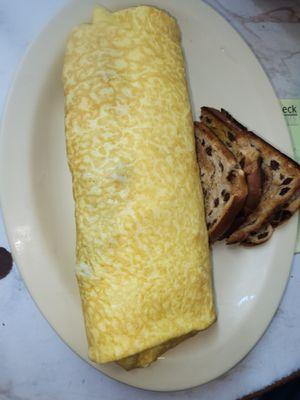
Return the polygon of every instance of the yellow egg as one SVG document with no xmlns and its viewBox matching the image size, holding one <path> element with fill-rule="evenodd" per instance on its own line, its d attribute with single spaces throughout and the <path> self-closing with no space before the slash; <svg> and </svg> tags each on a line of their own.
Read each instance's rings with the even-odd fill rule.
<svg viewBox="0 0 300 400">
<path fill-rule="evenodd" d="M 213 323 L 215 316 L 211 278 L 211 265 L 198 168 L 196 160 L 191 109 L 188 95 L 179 29 L 175 20 L 165 12 L 152 7 L 140 6 L 112 13 L 100 7 L 95 8 L 92 23 L 80 25 L 72 31 L 67 44 L 63 74 L 65 97 L 65 122 L 68 160 L 73 180 L 73 190 L 76 208 L 77 250 L 77 272 L 91 360 L 102 363 L 119 360 L 125 368 L 148 365 L 166 350 Z"/>
</svg>

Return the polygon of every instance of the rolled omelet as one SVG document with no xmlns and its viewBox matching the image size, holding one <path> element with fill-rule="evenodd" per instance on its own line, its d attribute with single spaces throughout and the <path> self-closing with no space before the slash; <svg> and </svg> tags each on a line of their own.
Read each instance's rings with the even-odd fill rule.
<svg viewBox="0 0 300 400">
<path fill-rule="evenodd" d="M 73 30 L 67 44 L 63 73 L 65 100 L 65 125 L 68 161 L 72 175 L 76 222 L 77 275 L 91 360 L 97 363 L 116 361 L 127 369 L 148 365 L 165 351 L 213 323 L 216 317 L 212 291 L 211 266 L 203 202 L 196 159 L 191 108 L 189 100 L 179 31 L 176 21 L 164 11 L 152 7 L 140 6 L 126 9 L 112 13 L 101 7 L 95 9 L 91 23 L 80 25 Z"/>
</svg>

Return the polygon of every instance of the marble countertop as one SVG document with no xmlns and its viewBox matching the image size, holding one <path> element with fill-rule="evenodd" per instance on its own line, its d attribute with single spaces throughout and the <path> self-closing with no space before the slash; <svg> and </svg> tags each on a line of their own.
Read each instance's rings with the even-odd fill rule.
<svg viewBox="0 0 300 400">
<path fill-rule="evenodd" d="M 236 399 L 267 386 L 300 369 L 300 339 L 299 335 L 300 315 L 299 303 L 300 289 L 300 256 L 296 256 L 285 295 L 276 315 L 264 336 L 246 358 L 233 369 L 215 381 L 194 389 L 175 393 L 158 393 L 141 391 L 116 382 L 101 374 L 78 357 L 62 342 L 40 313 L 27 291 L 15 266 L 7 277 L 0 281 L 0 358 L 1 362 L 0 385 L 0 400 L 76 400 L 103 399 L 108 400 L 163 399 L 186 400 L 201 399 L 206 400 L 219 398 L 223 400 Z M 254 51 L 268 75 L 279 98 L 300 98 L 300 4 L 298 0 L 207 0 L 205 1 L 222 14 L 244 38 Z M 0 72 L 0 110 L 4 108 L 5 98 L 16 68 L 29 44 L 51 18 L 67 2 L 63 0 L 0 0 L 0 51 L 1 55 Z M 8 248 L 2 221 L 0 220 L 0 246 Z"/>
</svg>

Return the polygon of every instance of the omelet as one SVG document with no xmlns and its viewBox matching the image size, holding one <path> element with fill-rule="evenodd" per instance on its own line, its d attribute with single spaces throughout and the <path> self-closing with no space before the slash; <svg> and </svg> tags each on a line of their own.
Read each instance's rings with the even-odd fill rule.
<svg viewBox="0 0 300 400">
<path fill-rule="evenodd" d="M 98 364 L 116 361 L 125 368 L 143 367 L 150 364 L 165 351 L 212 324 L 216 318 L 212 288 L 211 264 L 203 201 L 196 159 L 192 115 L 187 86 L 179 28 L 175 19 L 162 10 L 145 5 L 112 12 L 98 6 L 94 11 L 92 22 L 73 28 L 67 43 L 63 72 L 65 100 L 65 127 L 68 162 L 72 175 L 76 225 L 76 274 L 79 286 L 86 329 L 90 359 Z"/>
</svg>

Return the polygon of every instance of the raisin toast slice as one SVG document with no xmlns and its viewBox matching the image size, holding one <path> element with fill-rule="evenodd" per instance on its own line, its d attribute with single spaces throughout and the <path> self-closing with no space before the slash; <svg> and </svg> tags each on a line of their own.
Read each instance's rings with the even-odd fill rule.
<svg viewBox="0 0 300 400">
<path fill-rule="evenodd" d="M 269 223 L 266 224 L 261 227 L 258 232 L 252 232 L 248 237 L 243 243 L 243 245 L 250 246 L 261 244 L 269 240 L 272 235 L 275 228 L 288 220 L 300 207 L 300 190 L 298 190 L 292 197 L 289 201 L 276 211 L 272 216 Z"/>
<path fill-rule="evenodd" d="M 243 170 L 240 167 L 235 157 L 209 128 L 202 123 L 195 122 L 195 132 L 197 156 L 198 162 L 200 169 L 200 175 L 204 196 L 206 215 L 206 220 L 210 241 L 211 243 L 223 236 L 233 222 L 236 216 L 243 207 L 248 194 L 248 190 Z"/>
<path fill-rule="evenodd" d="M 258 244 L 260 243 L 255 243 L 259 235 L 268 231 L 267 235 L 263 239 L 268 238 L 272 233 L 272 229 L 266 225 L 269 223 L 275 227 L 286 219 L 287 215 L 290 216 L 299 209 L 300 171 L 300 166 L 293 160 L 285 155 L 261 138 L 236 121 L 231 115 L 224 110 L 221 111 L 215 110 L 214 114 L 229 129 L 239 130 L 239 137 L 236 137 L 237 142 L 240 143 L 240 137 L 248 141 L 251 147 L 259 151 L 262 156 L 263 185 L 262 194 L 258 205 L 246 218 L 242 225 L 231 234 L 227 240 L 228 244 L 244 242 Z M 218 137 L 224 140 L 224 129 L 221 131 L 216 127 L 214 131 Z M 249 180 L 247 185 L 250 187 Z"/>
<path fill-rule="evenodd" d="M 224 117 L 223 113 L 216 109 L 208 107 L 202 107 L 200 119 L 206 125 L 212 129 L 219 138 L 229 149 L 234 155 L 244 171 L 248 187 L 248 195 L 243 209 L 234 224 L 236 229 L 242 223 L 246 216 L 252 212 L 257 206 L 259 204 L 262 193 L 263 180 L 261 167 L 262 159 L 260 152 L 258 149 L 252 146 L 248 139 L 244 134 L 242 128 L 237 124 L 232 124 L 231 121 Z"/>
</svg>

